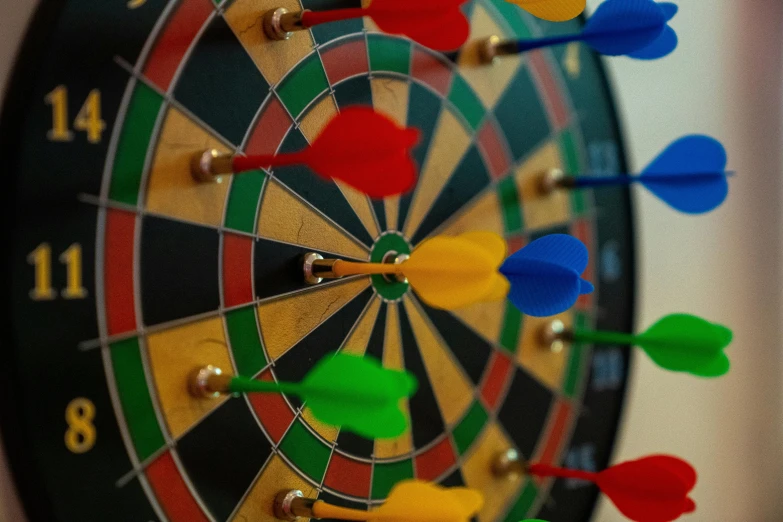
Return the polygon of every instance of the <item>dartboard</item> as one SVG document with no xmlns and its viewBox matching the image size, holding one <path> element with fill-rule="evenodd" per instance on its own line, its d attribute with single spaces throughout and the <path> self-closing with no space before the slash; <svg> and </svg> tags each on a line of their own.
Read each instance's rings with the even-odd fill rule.
<svg viewBox="0 0 783 522">
<path fill-rule="evenodd" d="M 262 14 L 276 7 L 317 10 L 359 6 L 358 0 L 115 0 L 43 2 L 24 42 L 2 116 L 2 155 L 5 167 L 6 257 L 2 426 L 13 475 L 27 514 L 32 520 L 223 521 L 274 521 L 271 505 L 277 492 L 294 488 L 337 505 L 368 509 L 383 502 L 393 485 L 409 477 L 480 489 L 487 498 L 479 520 L 515 522 L 527 516 L 570 522 L 589 519 L 598 491 L 578 481 L 495 476 L 490 462 L 509 449 L 538 462 L 601 470 L 609 460 L 623 401 L 628 363 L 626 349 L 578 345 L 543 350 L 538 335 L 551 319 L 526 318 L 506 302 L 480 304 L 452 312 L 430 309 L 405 283 L 375 275 L 307 283 L 301 261 L 309 253 L 368 262 L 408 253 L 428 236 L 482 230 L 503 235 L 511 252 L 548 233 L 569 233 L 587 244 L 591 259 L 586 273 L 597 289 L 557 318 L 566 323 L 630 332 L 633 308 L 633 246 L 629 194 L 623 188 L 532 197 L 541 172 L 555 167 L 571 173 L 625 173 L 622 143 L 611 94 L 598 57 L 577 44 L 481 64 L 475 45 L 446 55 L 378 30 L 369 19 L 338 22 L 297 33 L 287 41 L 269 41 L 262 30 Z M 370 106 L 422 135 L 413 155 L 419 169 L 416 189 L 399 197 L 375 201 L 339 183 L 318 178 L 305 167 L 283 167 L 198 183 L 191 175 L 191 159 L 206 148 L 254 155 L 303 150 L 340 110 L 356 105 Z M 419 391 L 402 405 L 411 429 L 395 440 L 370 440 L 320 423 L 298 397 L 278 394 L 253 394 L 206 400 L 187 393 L 189 372 L 207 364 L 261 380 L 300 381 L 318 360 L 334 350 L 377 357 L 387 368 L 406 369 L 419 379 Z M 473 42 L 488 36 L 530 37 L 577 30 L 581 20 L 557 24 L 538 21 L 504 0 L 476 0 L 466 4 Z"/>
</svg>

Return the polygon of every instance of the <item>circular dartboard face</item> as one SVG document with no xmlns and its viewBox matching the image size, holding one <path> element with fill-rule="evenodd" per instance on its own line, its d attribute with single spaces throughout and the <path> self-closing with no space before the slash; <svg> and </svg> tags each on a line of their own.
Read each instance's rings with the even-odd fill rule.
<svg viewBox="0 0 783 522">
<path fill-rule="evenodd" d="M 70 0 L 43 4 L 23 49 L 2 120 L 7 223 L 4 355 L 3 432 L 20 494 L 31 519 L 71 521 L 271 521 L 274 495 L 291 488 L 338 505 L 367 509 L 382 502 L 398 481 L 415 478 L 481 489 L 486 499 L 479 520 L 515 522 L 526 517 L 572 522 L 589 519 L 598 490 L 581 482 L 492 475 L 492 462 L 500 452 L 515 448 L 525 459 L 596 470 L 607 464 L 619 419 L 628 367 L 626 350 L 578 345 L 543 351 L 536 336 L 548 320 L 524 317 L 507 302 L 485 303 L 452 313 L 429 308 L 405 283 L 365 276 L 307 285 L 301 259 L 307 252 L 367 262 L 409 252 L 429 236 L 485 229 L 503 235 L 511 252 L 548 233 L 570 233 L 588 245 L 594 292 L 558 318 L 567 323 L 630 331 L 633 293 L 632 233 L 628 192 L 622 189 L 536 197 L 536 180 L 544 169 L 598 173 L 623 172 L 624 160 L 612 100 L 598 58 L 578 44 L 480 65 L 475 44 L 458 53 L 440 54 L 400 37 L 383 34 L 367 19 L 335 23 L 296 33 L 289 41 L 269 42 L 262 33 L 262 14 L 273 7 L 327 9 L 358 6 L 357 0 L 146 0 L 117 1 Z M 207 148 L 253 154 L 292 152 L 306 147 L 342 108 L 365 104 L 422 133 L 414 155 L 420 171 L 414 191 L 378 202 L 297 166 L 252 172 L 204 184 L 192 179 L 192 156 Z M 370 440 L 321 424 L 295 395 L 259 394 L 209 400 L 190 396 L 186 381 L 191 370 L 211 363 L 227 372 L 265 380 L 300 381 L 319 359 L 337 350 L 375 356 L 387 367 L 408 370 L 419 379 L 418 392 L 401 406 L 410 419 L 411 430 L 396 440 Z M 486 36 L 525 37 L 574 31 L 582 23 L 544 24 L 501 0 L 476 0 L 466 5 L 474 42 Z"/>
</svg>

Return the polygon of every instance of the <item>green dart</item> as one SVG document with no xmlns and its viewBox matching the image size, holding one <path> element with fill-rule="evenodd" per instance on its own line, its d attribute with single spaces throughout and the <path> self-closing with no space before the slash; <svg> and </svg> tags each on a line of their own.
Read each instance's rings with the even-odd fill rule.
<svg viewBox="0 0 783 522">
<path fill-rule="evenodd" d="M 299 396 L 307 405 L 318 420 L 327 424 L 339 426 L 369 438 L 387 439 L 399 437 L 408 427 L 408 419 L 400 407 L 400 400 L 411 397 L 419 386 L 414 376 L 408 372 L 383 368 L 377 359 L 337 353 L 327 355 L 298 383 L 264 381 L 246 377 L 226 375 L 218 368 L 211 366 L 197 369 L 191 374 L 189 382 L 190 393 L 198 397 L 213 398 L 228 394 L 253 393 L 285 393 Z"/>
<path fill-rule="evenodd" d="M 661 319 L 644 332 L 636 335 L 618 332 L 594 331 L 583 329 L 567 330 L 561 321 L 555 321 L 548 326 L 542 338 L 551 348 L 564 341 L 599 344 L 616 344 L 640 347 L 659 366 L 670 371 L 685 372 L 696 376 L 711 378 L 726 374 L 730 367 L 730 362 L 724 351 L 731 341 L 734 333 L 728 328 L 689 314 L 672 314 Z"/>
</svg>

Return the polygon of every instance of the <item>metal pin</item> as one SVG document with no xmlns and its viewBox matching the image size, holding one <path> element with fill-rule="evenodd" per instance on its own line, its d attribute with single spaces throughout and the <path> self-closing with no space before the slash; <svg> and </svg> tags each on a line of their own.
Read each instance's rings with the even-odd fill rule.
<svg viewBox="0 0 783 522">
<path fill-rule="evenodd" d="M 539 332 L 539 341 L 543 347 L 553 353 L 559 353 L 563 351 L 566 343 L 570 343 L 573 339 L 573 333 L 571 329 L 567 328 L 563 321 L 555 319 L 543 326 Z"/>
<path fill-rule="evenodd" d="M 195 180 L 202 182 L 212 182 L 219 181 L 219 176 L 233 173 L 233 155 L 222 153 L 215 149 L 208 149 L 193 156 L 191 163 L 191 172 Z"/>
<path fill-rule="evenodd" d="M 299 490 L 282 490 L 276 496 L 274 502 L 273 511 L 276 518 L 291 522 L 296 521 L 299 517 L 308 518 L 314 518 L 312 507 L 315 502 L 315 499 L 304 498 L 303 493 Z"/>
<path fill-rule="evenodd" d="M 294 12 L 289 12 L 285 7 L 280 7 L 266 12 L 263 18 L 263 29 L 266 36 L 273 40 L 286 40 L 290 38 L 294 31 L 302 30 L 306 28 L 302 25 L 302 15 L 309 10 Z"/>
<path fill-rule="evenodd" d="M 492 462 L 492 471 L 495 476 L 506 478 L 516 478 L 524 474 L 526 470 L 526 463 L 516 449 L 511 448 L 498 454 Z"/>
<path fill-rule="evenodd" d="M 232 376 L 223 374 L 221 369 L 211 365 L 204 366 L 206 367 L 197 368 L 190 373 L 188 380 L 188 389 L 193 396 L 199 398 L 208 398 L 212 399 L 217 398 L 224 394 L 229 393 L 229 386 Z"/>
<path fill-rule="evenodd" d="M 503 41 L 498 35 L 493 35 L 478 42 L 479 60 L 485 64 L 491 64 L 495 62 L 498 57 L 502 56 L 518 54 L 516 41 L 510 40 Z"/>
</svg>

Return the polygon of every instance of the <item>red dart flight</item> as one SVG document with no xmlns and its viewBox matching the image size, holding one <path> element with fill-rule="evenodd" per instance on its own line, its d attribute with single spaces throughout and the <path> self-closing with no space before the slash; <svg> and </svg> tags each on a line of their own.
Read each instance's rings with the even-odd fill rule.
<svg viewBox="0 0 783 522">
<path fill-rule="evenodd" d="M 366 16 L 371 17 L 381 30 L 388 33 L 404 35 L 424 46 L 440 51 L 450 51 L 459 48 L 467 41 L 470 32 L 469 21 L 460 8 L 468 0 L 373 0 L 369 7 L 331 10 L 327 11 L 306 11 L 302 13 L 302 25 L 307 28 L 324 23 Z"/>
<path fill-rule="evenodd" d="M 615 465 L 599 473 L 572 470 L 541 464 L 529 465 L 528 472 L 536 476 L 571 478 L 590 481 L 596 484 L 613 502 L 622 514 L 635 522 L 672 522 L 684 514 L 694 512 L 696 505 L 688 495 L 695 485 L 697 478 L 696 472 L 690 464 L 676 457 L 663 455 L 654 455 Z"/>
<path fill-rule="evenodd" d="M 236 173 L 262 168 L 304 164 L 323 178 L 338 180 L 374 198 L 382 198 L 407 192 L 415 185 L 417 168 L 411 156 L 411 150 L 418 142 L 420 133 L 417 129 L 400 127 L 392 120 L 368 107 L 352 107 L 343 111 L 329 122 L 311 146 L 297 153 L 274 155 L 246 156 L 234 156 L 231 169 Z"/>
</svg>

